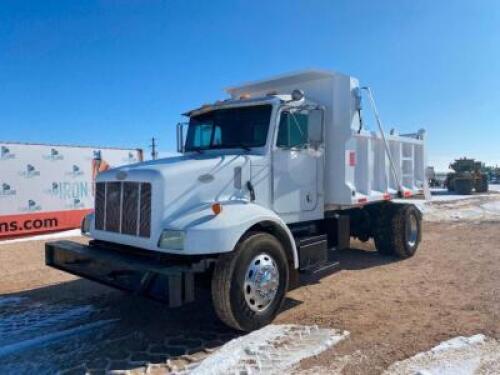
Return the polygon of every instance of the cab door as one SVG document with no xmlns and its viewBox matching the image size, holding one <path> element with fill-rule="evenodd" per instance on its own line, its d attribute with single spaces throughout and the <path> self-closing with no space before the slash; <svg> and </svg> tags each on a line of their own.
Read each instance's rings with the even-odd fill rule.
<svg viewBox="0 0 500 375">
<path fill-rule="evenodd" d="M 279 115 L 275 146 L 273 152 L 273 210 L 279 214 L 288 215 L 287 221 L 298 221 L 316 211 L 323 213 L 323 174 L 324 156 L 323 135 L 324 131 L 323 120 L 323 108 L 311 107 L 282 108 Z"/>
</svg>

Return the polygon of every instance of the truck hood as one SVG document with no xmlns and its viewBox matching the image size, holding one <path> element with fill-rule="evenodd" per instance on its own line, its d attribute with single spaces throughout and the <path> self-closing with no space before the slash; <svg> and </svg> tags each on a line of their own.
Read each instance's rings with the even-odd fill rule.
<svg viewBox="0 0 500 375">
<path fill-rule="evenodd" d="M 205 155 L 201 154 L 166 158 L 112 169 L 99 175 L 96 181 L 118 181 L 147 182 L 152 184 L 152 223 L 161 222 L 166 225 L 187 211 L 204 204 L 216 201 L 221 202 L 238 199 L 247 199 L 249 194 L 245 186 L 246 182 L 250 179 L 250 164 L 264 164 L 264 157 L 257 155 L 240 155 L 236 154 L 212 155 Z"/>
</svg>

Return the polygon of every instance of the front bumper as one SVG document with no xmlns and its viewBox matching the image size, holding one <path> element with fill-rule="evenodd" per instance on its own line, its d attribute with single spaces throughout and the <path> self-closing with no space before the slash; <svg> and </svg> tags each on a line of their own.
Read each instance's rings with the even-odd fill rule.
<svg viewBox="0 0 500 375">
<path fill-rule="evenodd" d="M 159 260 L 149 257 L 114 250 L 107 247 L 93 244 L 87 245 L 65 240 L 63 241 L 50 242 L 45 245 L 45 259 L 48 266 L 119 289 L 148 297 L 165 302 L 171 307 L 178 307 L 194 300 L 195 273 L 205 272 L 210 266 L 210 260 L 201 260 L 195 263 L 188 264 L 165 260 Z"/>
</svg>

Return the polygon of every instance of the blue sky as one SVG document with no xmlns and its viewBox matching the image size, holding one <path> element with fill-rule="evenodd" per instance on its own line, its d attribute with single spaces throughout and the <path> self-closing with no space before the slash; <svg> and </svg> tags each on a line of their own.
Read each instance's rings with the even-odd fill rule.
<svg viewBox="0 0 500 375">
<path fill-rule="evenodd" d="M 149 137 L 156 136 L 163 152 L 175 149 L 175 124 L 181 120 L 180 113 L 200 104 L 225 97 L 222 88 L 242 82 L 306 68 L 332 69 L 354 75 L 373 88 L 386 128 L 395 127 L 403 133 L 423 127 L 428 131 L 429 162 L 443 168 L 453 158 L 466 155 L 500 165 L 500 2 L 495 0 L 467 1 L 314 1 L 80 1 L 47 1 L 1 1 L 0 15 L 0 139 L 10 141 L 121 146 L 147 148 Z"/>
</svg>

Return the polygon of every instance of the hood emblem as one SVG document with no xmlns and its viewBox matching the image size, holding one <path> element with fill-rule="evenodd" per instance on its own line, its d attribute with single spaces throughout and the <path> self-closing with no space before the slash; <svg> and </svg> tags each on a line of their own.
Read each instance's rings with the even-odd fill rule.
<svg viewBox="0 0 500 375">
<path fill-rule="evenodd" d="M 214 176 L 211 174 L 203 174 L 198 177 L 198 181 L 204 183 L 209 183 L 213 181 L 214 180 Z"/>
<path fill-rule="evenodd" d="M 127 173 L 124 171 L 118 171 L 116 174 L 116 179 L 119 180 L 123 180 L 127 178 Z"/>
</svg>

